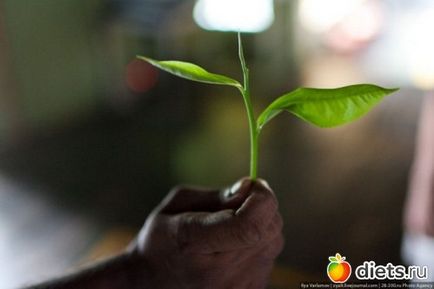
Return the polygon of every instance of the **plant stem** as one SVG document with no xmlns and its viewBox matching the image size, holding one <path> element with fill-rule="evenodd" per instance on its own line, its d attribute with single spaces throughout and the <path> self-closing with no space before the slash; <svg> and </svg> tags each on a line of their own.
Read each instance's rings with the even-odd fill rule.
<svg viewBox="0 0 434 289">
<path fill-rule="evenodd" d="M 243 73 L 244 83 L 243 89 L 240 89 L 241 93 L 243 97 L 247 113 L 249 125 L 250 137 L 250 178 L 254 181 L 257 177 L 257 172 L 258 150 L 258 137 L 259 133 L 257 129 L 257 125 L 250 96 L 249 73 L 245 60 L 243 50 L 240 33 L 238 33 L 239 55 L 240 60 Z"/>
<path fill-rule="evenodd" d="M 258 132 L 256 129 L 256 121 L 254 116 L 253 107 L 251 102 L 249 84 L 249 80 L 248 69 L 246 69 L 244 73 L 244 80 L 245 86 L 243 92 L 243 97 L 245 104 L 249 123 L 250 139 L 250 178 L 254 181 L 257 177 L 257 171 L 258 149 Z"/>
</svg>

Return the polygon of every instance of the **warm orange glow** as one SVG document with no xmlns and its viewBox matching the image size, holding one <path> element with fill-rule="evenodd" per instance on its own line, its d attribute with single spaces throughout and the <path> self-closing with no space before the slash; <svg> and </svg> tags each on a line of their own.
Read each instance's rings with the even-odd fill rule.
<svg viewBox="0 0 434 289">
<path fill-rule="evenodd" d="M 158 79 L 158 71 L 153 67 L 147 63 L 141 60 L 135 59 L 128 64 L 126 68 L 126 83 L 129 89 L 130 89 L 134 92 L 141 93 L 148 91 L 155 85 Z"/>
</svg>

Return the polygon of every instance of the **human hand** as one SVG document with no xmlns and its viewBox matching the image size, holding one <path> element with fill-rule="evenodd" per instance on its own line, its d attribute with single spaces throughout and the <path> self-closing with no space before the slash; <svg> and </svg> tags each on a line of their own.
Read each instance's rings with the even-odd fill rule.
<svg viewBox="0 0 434 289">
<path fill-rule="evenodd" d="M 132 256 L 136 261 L 134 278 L 137 288 L 222 289 L 265 289 L 275 259 L 283 248 L 282 219 L 278 211 L 278 204 L 273 192 L 264 180 L 253 181 L 243 178 L 229 189 L 222 191 L 185 187 L 175 188 L 150 215 L 132 248 Z"/>
</svg>

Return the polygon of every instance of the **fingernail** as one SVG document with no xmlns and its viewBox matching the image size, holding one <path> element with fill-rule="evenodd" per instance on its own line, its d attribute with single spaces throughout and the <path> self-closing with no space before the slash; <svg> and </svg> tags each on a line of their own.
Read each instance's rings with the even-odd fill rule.
<svg viewBox="0 0 434 289">
<path fill-rule="evenodd" d="M 233 198 L 238 192 L 240 192 L 244 185 L 248 183 L 250 181 L 247 179 L 242 179 L 238 181 L 231 187 L 226 189 L 224 193 L 224 197 L 227 199 Z"/>
<path fill-rule="evenodd" d="M 257 181 L 263 186 L 267 189 L 271 191 L 273 191 L 267 181 L 263 179 L 259 179 L 258 177 Z"/>
</svg>

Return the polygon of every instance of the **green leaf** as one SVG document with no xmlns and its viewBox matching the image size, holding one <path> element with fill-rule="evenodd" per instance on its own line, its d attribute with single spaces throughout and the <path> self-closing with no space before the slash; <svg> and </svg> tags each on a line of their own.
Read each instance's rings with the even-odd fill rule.
<svg viewBox="0 0 434 289">
<path fill-rule="evenodd" d="M 288 111 L 300 118 L 319 127 L 332 127 L 344 124 L 352 121 L 360 117 L 365 114 L 380 101 L 385 96 L 399 90 L 397 89 L 388 89 L 370 84 L 359 84 L 339 88 L 329 89 L 305 88 L 299 88 L 278 98 L 265 109 L 258 118 L 257 123 L 258 131 L 274 117 L 284 110 Z"/>
<path fill-rule="evenodd" d="M 333 262 L 337 262 L 338 261 L 336 257 L 329 257 L 329 261 Z"/>
<path fill-rule="evenodd" d="M 242 85 L 237 81 L 228 77 L 222 75 L 210 73 L 201 67 L 191 63 L 179 61 L 159 61 L 149 58 L 142 56 L 137 56 L 137 58 L 145 61 L 158 68 L 175 75 L 189 80 L 211 84 L 224 85 L 233 86 L 242 89 Z"/>
</svg>

